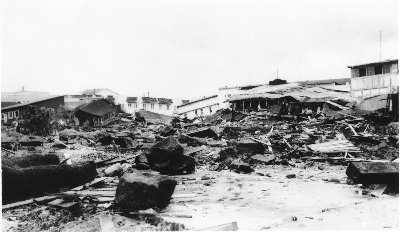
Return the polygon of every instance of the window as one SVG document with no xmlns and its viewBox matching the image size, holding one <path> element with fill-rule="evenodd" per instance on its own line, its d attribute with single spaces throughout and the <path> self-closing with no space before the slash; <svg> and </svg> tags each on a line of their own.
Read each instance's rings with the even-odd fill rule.
<svg viewBox="0 0 400 232">
<path fill-rule="evenodd" d="M 146 109 L 146 105 L 147 104 L 143 103 L 143 109 Z"/>
<path fill-rule="evenodd" d="M 366 68 L 359 68 L 359 77 L 366 76 Z"/>
<path fill-rule="evenodd" d="M 375 67 L 367 67 L 367 76 L 375 75 L 374 68 Z"/>
<path fill-rule="evenodd" d="M 154 109 L 154 104 L 152 102 L 151 107 L 151 109 Z"/>
<path fill-rule="evenodd" d="M 13 117 L 13 112 L 11 111 L 12 112 L 8 112 L 7 115 L 9 119 L 12 119 Z"/>
<path fill-rule="evenodd" d="M 159 104 L 159 108 L 161 111 L 162 107 L 162 104 Z"/>
<path fill-rule="evenodd" d="M 382 74 L 382 66 L 375 66 L 374 68 L 375 72 L 375 76 L 376 75 Z"/>
<path fill-rule="evenodd" d="M 382 70 L 383 68 L 382 73 L 385 74 L 390 73 L 390 68 L 391 68 L 390 64 L 387 64 L 383 65 L 383 66 Z"/>
<path fill-rule="evenodd" d="M 132 104 L 130 103 L 128 103 L 128 107 L 132 107 Z"/>
<path fill-rule="evenodd" d="M 169 110 L 170 106 L 171 105 L 167 105 L 167 110 Z"/>
<path fill-rule="evenodd" d="M 2 115 L 2 120 L 4 120 L 6 116 L 3 112 Z"/>
<path fill-rule="evenodd" d="M 197 110 L 196 109 L 195 111 L 196 117 L 198 114 Z"/>
<path fill-rule="evenodd" d="M 15 118 L 19 118 L 19 110 L 15 110 L 17 111 L 14 111 L 14 116 Z"/>
<path fill-rule="evenodd" d="M 212 107 L 209 107 L 209 112 L 212 113 Z"/>
<path fill-rule="evenodd" d="M 199 110 L 201 111 L 201 116 L 205 115 L 204 114 L 203 109 Z"/>
<path fill-rule="evenodd" d="M 134 108 L 137 109 L 137 103 L 134 103 Z"/>
</svg>

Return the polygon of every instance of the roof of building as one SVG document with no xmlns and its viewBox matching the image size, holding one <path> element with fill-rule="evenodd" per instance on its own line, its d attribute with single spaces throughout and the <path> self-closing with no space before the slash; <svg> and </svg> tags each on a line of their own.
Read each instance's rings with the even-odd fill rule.
<svg viewBox="0 0 400 232">
<path fill-rule="evenodd" d="M 97 88 L 99 89 L 93 88 L 95 89 L 87 89 L 83 91 L 82 90 L 82 94 L 89 95 L 95 95 L 97 93 L 104 91 L 109 91 L 117 95 L 119 94 L 107 88 Z"/>
<path fill-rule="evenodd" d="M 85 104 L 81 105 L 76 108 L 76 111 L 81 111 L 94 115 L 98 116 L 102 116 L 108 113 L 117 111 L 116 110 L 116 108 L 112 107 L 112 104 L 108 101 L 105 99 L 98 99 L 100 100 L 95 100 Z"/>
<path fill-rule="evenodd" d="M 157 99 L 156 98 L 148 97 L 142 97 L 142 102 L 145 103 L 157 103 Z"/>
<path fill-rule="evenodd" d="M 136 103 L 137 101 L 137 97 L 127 97 L 126 102 L 131 103 Z"/>
<path fill-rule="evenodd" d="M 213 96 L 203 97 L 203 98 L 192 101 L 189 102 L 178 106 L 176 107 L 178 108 L 188 105 L 196 103 L 202 101 L 207 100 L 209 99 L 218 97 L 218 95 L 211 95 Z"/>
<path fill-rule="evenodd" d="M 265 85 L 263 84 L 257 84 L 253 85 L 249 85 L 235 86 L 230 87 L 226 86 L 224 87 L 218 88 L 218 90 L 231 89 L 238 89 L 245 90 L 260 86 Z"/>
<path fill-rule="evenodd" d="M 173 103 L 172 99 L 166 98 L 157 98 L 159 104 L 172 104 Z"/>
<path fill-rule="evenodd" d="M 319 86 L 311 85 L 305 86 L 298 83 L 289 83 L 291 84 L 286 84 L 274 86 L 262 86 L 255 89 L 249 90 L 242 94 L 234 95 L 229 99 L 229 102 L 239 101 L 253 99 L 269 98 L 272 99 L 287 97 L 292 97 L 299 101 L 304 101 L 304 99 L 323 99 L 341 99 L 349 102 L 357 99 L 350 97 L 350 85 L 345 87 L 349 89 L 347 92 L 344 88 L 336 89 L 330 88 L 324 85 Z M 312 100 L 306 100 L 309 101 L 314 101 Z"/>
<path fill-rule="evenodd" d="M 6 110 L 20 107 L 29 105 L 45 101 L 50 100 L 52 99 L 61 97 L 64 98 L 64 96 L 54 96 L 50 97 L 38 100 L 25 103 L 22 103 L 6 107 L 0 109 L 5 110 Z"/>
<path fill-rule="evenodd" d="M 352 82 L 351 81 L 351 78 L 337 78 L 333 79 L 329 79 L 313 80 L 302 81 L 298 82 L 298 83 L 306 85 L 312 85 L 329 84 L 337 84 L 341 85 Z"/>
<path fill-rule="evenodd" d="M 10 106 L 19 104 L 19 102 L 1 102 L 1 108 L 4 108 Z"/>
<path fill-rule="evenodd" d="M 347 67 L 349 68 L 355 68 L 359 67 L 370 66 L 382 64 L 393 63 L 398 62 L 398 59 L 388 59 L 384 61 L 382 61 L 369 63 L 356 65 L 350 66 Z"/>
</svg>

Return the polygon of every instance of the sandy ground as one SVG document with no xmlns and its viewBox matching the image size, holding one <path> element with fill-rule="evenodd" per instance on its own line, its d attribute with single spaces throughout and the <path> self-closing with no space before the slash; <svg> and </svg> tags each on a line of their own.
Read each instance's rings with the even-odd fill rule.
<svg viewBox="0 0 400 232">
<path fill-rule="evenodd" d="M 392 196 L 384 195 L 380 197 L 371 197 L 363 194 L 358 186 L 346 184 L 345 166 L 338 166 L 320 165 L 321 170 L 315 166 L 304 169 L 299 167 L 271 166 L 265 171 L 268 176 L 238 174 L 226 171 L 220 172 L 200 172 L 196 175 L 205 175 L 215 177 L 215 183 L 208 186 L 201 184 L 188 184 L 180 185 L 176 188 L 177 193 L 195 193 L 199 197 L 192 198 L 186 202 L 172 203 L 165 212 L 192 215 L 192 218 L 170 218 L 171 221 L 183 223 L 189 229 L 197 229 L 236 221 L 240 230 L 283 229 L 297 229 L 301 230 L 316 229 L 381 229 L 388 228 L 399 229 L 399 201 L 398 196 Z M 286 174 L 296 174 L 296 178 L 288 179 Z M 298 219 L 293 222 L 292 217 Z"/>
<path fill-rule="evenodd" d="M 239 174 L 225 170 L 220 172 L 207 171 L 207 167 L 198 167 L 195 174 L 178 176 L 174 177 L 179 181 L 170 205 L 161 212 L 166 214 L 191 216 L 191 218 L 169 217 L 162 217 L 166 222 L 184 225 L 183 229 L 195 230 L 232 222 L 237 222 L 238 230 L 265 230 L 269 229 L 284 230 L 339 230 L 356 229 L 399 229 L 399 196 L 382 195 L 375 198 L 356 185 L 350 185 L 346 183 L 347 178 L 345 172 L 347 166 L 334 165 L 319 163 L 314 164 L 299 162 L 292 166 L 272 165 L 259 168 L 253 174 Z M 114 214 L 113 223 L 116 231 L 133 231 L 156 230 L 162 229 L 148 224 L 142 220 L 137 220 Z M 82 220 L 70 222 L 59 227 L 63 231 L 100 231 L 99 215 L 106 214 L 103 212 Z M 3 232 L 18 222 L 9 221 L 3 218 Z M 288 178 L 287 174 L 295 174 L 296 178 Z"/>
</svg>

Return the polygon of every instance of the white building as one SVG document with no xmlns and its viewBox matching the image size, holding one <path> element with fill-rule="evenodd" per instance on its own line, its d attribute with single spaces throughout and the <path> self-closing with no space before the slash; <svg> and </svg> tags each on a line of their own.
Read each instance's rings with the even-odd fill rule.
<svg viewBox="0 0 400 232">
<path fill-rule="evenodd" d="M 214 95 L 197 99 L 191 101 L 177 106 L 177 114 L 181 117 L 186 117 L 190 119 L 201 116 L 205 116 L 213 114 L 220 109 L 224 109 L 229 108 L 229 104 L 228 99 L 233 95 L 242 93 L 242 92 L 259 86 L 261 85 L 245 85 L 247 86 L 223 87 L 218 89 L 218 93 Z"/>
<path fill-rule="evenodd" d="M 176 112 L 176 104 L 173 102 L 178 102 L 178 100 L 175 100 L 167 98 L 144 97 L 126 97 L 125 103 L 125 112 L 130 113 L 134 113 L 142 109 L 145 110 L 152 112 L 171 116 L 175 114 Z"/>
</svg>

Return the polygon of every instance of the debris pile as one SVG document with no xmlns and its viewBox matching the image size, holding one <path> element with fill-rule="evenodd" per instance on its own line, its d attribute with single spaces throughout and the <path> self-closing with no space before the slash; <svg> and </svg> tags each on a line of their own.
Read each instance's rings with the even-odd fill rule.
<svg viewBox="0 0 400 232">
<path fill-rule="evenodd" d="M 21 223 L 22 215 L 13 215 L 12 210 L 18 208 L 42 213 L 56 210 L 73 212 L 62 225 L 55 222 L 52 226 L 56 228 L 66 224 L 76 222 L 79 217 L 90 217 L 99 213 L 111 213 L 128 217 L 146 224 L 150 219 L 155 221 L 153 229 L 165 222 L 163 210 L 170 204 L 180 199 L 175 189 L 188 183 L 199 183 L 205 186 L 213 185 L 215 177 L 203 176 L 198 179 L 185 179 L 185 175 L 196 173 L 199 170 L 219 173 L 230 172 L 258 176 L 269 176 L 264 172 L 273 166 L 296 167 L 301 166 L 305 169 L 316 166 L 322 170 L 323 164 L 348 166 L 346 173 L 353 184 L 383 184 L 394 185 L 398 178 L 398 163 L 392 161 L 398 158 L 398 123 L 390 119 L 386 125 L 374 123 L 370 115 L 361 115 L 346 106 L 331 102 L 338 110 L 321 112 L 305 111 L 295 114 L 283 114 L 283 105 L 276 105 L 267 111 L 242 112 L 230 110 L 220 110 L 203 120 L 193 122 L 142 111 L 138 112 L 135 117 L 122 117 L 106 126 L 91 128 L 76 127 L 54 132 L 53 135 L 45 137 L 24 135 L 8 129 L 2 131 L 2 151 L 3 205 L 7 217 L 17 217 Z M 184 225 L 168 224 L 167 228 L 184 229 Z M 285 175 L 286 179 L 297 179 L 299 175 L 292 173 Z M 31 204 L 36 204 L 41 208 L 34 209 Z M 289 111 L 296 111 L 293 107 Z M 237 229 L 236 222 L 233 227 Z"/>
</svg>

